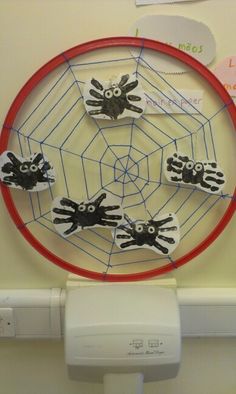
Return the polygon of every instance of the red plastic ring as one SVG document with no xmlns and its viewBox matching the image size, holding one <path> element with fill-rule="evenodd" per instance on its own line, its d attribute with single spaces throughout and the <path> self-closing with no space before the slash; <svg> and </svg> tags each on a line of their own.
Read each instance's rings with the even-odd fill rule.
<svg viewBox="0 0 236 394">
<path fill-rule="evenodd" d="M 199 73 L 202 77 L 206 79 L 211 86 L 216 92 L 226 106 L 226 108 L 236 130 L 236 109 L 233 101 L 219 80 L 203 65 L 198 61 L 187 54 L 171 46 L 156 41 L 143 38 L 129 37 L 112 37 L 92 41 L 76 46 L 57 56 L 40 68 L 28 81 L 19 92 L 8 111 L 0 137 L 0 154 L 7 149 L 10 136 L 10 130 L 19 111 L 25 100 L 35 87 L 39 84 L 42 79 L 59 66 L 65 62 L 65 59 L 69 60 L 77 56 L 96 50 L 112 47 L 134 47 L 150 49 L 173 57 L 181 61 Z M 16 226 L 25 238 L 39 253 L 52 262 L 62 268 L 75 274 L 97 280 L 114 281 L 134 281 L 146 279 L 166 273 L 187 263 L 207 248 L 220 234 L 224 229 L 234 214 L 236 207 L 236 187 L 233 196 L 223 216 L 209 235 L 198 245 L 192 250 L 172 263 L 167 264 L 158 268 L 138 273 L 128 274 L 104 274 L 95 272 L 81 268 L 63 260 L 51 252 L 41 244 L 25 226 L 15 205 L 9 188 L 1 184 L 1 190 L 7 208 Z"/>
</svg>

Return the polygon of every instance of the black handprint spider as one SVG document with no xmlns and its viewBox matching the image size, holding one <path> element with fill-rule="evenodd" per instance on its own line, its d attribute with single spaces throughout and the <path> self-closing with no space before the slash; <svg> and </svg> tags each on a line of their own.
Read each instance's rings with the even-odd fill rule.
<svg viewBox="0 0 236 394">
<path fill-rule="evenodd" d="M 121 76 L 119 82 L 115 82 L 110 83 L 106 82 L 101 83 L 93 77 L 86 87 L 84 92 L 85 104 L 89 114 L 94 117 L 106 119 L 116 119 L 127 116 L 138 117 L 143 113 L 145 105 L 145 101 L 143 93 L 140 87 L 138 87 L 139 81 L 133 77 L 127 74 Z M 132 104 L 132 102 L 139 102 L 139 106 Z M 128 94 L 134 89 L 136 94 Z M 98 109 L 91 109 L 91 107 L 101 107 Z"/>
<path fill-rule="evenodd" d="M 220 192 L 223 188 L 225 183 L 225 177 L 222 171 L 218 165 L 215 161 L 195 161 L 191 159 L 187 156 L 179 153 L 174 153 L 173 155 L 167 158 L 165 168 L 165 174 L 168 181 L 178 183 L 194 185 L 199 188 L 210 193 L 216 193 Z"/>
<path fill-rule="evenodd" d="M 120 225 L 114 232 L 116 244 L 122 249 L 135 249 L 138 247 L 151 249 L 156 252 L 163 255 L 167 255 L 173 252 L 173 251 L 177 246 L 179 242 L 179 224 L 176 215 L 170 213 L 155 217 L 146 222 L 139 220 L 135 221 L 131 220 L 127 214 L 123 215 L 127 223 Z M 166 224 L 170 222 L 170 225 Z"/>
<path fill-rule="evenodd" d="M 103 193 L 93 201 L 85 201 L 77 202 L 65 197 L 58 197 L 53 201 L 52 212 L 52 220 L 58 233 L 65 237 L 84 229 L 94 227 L 114 227 L 118 226 L 123 218 L 123 214 L 120 205 L 100 205 L 108 197 L 107 193 Z M 116 214 L 108 214 L 109 211 L 116 211 Z M 109 197 L 107 203 L 108 204 Z"/>
<path fill-rule="evenodd" d="M 33 192 L 40 191 L 49 188 L 51 184 L 55 183 L 55 173 L 53 168 L 51 164 L 45 156 L 41 153 L 33 153 L 30 157 L 26 158 L 21 157 L 17 155 L 10 151 L 5 151 L 1 156 L 0 174 L 0 178 L 3 183 L 14 188 L 22 189 Z"/>
</svg>

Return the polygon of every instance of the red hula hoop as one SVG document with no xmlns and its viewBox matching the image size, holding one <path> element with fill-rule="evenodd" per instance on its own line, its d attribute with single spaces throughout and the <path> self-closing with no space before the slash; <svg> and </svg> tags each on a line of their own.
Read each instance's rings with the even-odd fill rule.
<svg viewBox="0 0 236 394">
<path fill-rule="evenodd" d="M 202 77 L 206 79 L 218 94 L 227 107 L 227 109 L 236 131 L 236 109 L 233 100 L 218 79 L 203 65 L 198 61 L 187 54 L 173 47 L 163 43 L 149 39 L 132 37 L 110 37 L 96 40 L 85 43 L 72 48 L 52 59 L 37 71 L 28 81 L 19 92 L 12 104 L 5 119 L 4 125 L 0 137 L 0 154 L 7 149 L 10 136 L 10 130 L 13 124 L 17 114 L 25 100 L 34 88 L 38 85 L 41 80 L 56 68 L 68 60 L 91 51 L 101 49 L 112 47 L 142 47 L 163 53 L 178 59 L 199 73 Z M 207 248 L 219 235 L 224 229 L 234 214 L 236 207 L 236 188 L 235 188 L 233 197 L 230 202 L 225 213 L 212 232 L 208 235 L 206 239 L 189 252 L 175 261 L 158 268 L 138 273 L 130 274 L 107 274 L 99 273 L 81 268 L 63 260 L 59 257 L 48 250 L 34 237 L 24 224 L 17 210 L 11 195 L 9 188 L 1 183 L 0 185 L 4 201 L 12 219 L 19 230 L 26 240 L 44 257 L 63 269 L 73 273 L 90 279 L 115 282 L 124 281 L 134 281 L 143 280 L 166 273 L 187 263 Z"/>
</svg>

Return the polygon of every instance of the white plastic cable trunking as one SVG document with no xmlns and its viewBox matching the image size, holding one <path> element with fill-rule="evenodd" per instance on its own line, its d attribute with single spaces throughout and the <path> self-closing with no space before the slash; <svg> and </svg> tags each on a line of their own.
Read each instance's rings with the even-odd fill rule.
<svg viewBox="0 0 236 394">
<path fill-rule="evenodd" d="M 16 290 L 8 289 L 0 290 L 0 338 L 32 339 L 55 338 L 59 339 L 63 337 L 64 316 L 64 309 L 66 293 L 65 290 L 58 288 L 54 289 Z M 177 294 L 180 307 L 181 325 L 182 337 L 214 336 L 236 336 L 236 288 L 177 288 Z"/>
</svg>

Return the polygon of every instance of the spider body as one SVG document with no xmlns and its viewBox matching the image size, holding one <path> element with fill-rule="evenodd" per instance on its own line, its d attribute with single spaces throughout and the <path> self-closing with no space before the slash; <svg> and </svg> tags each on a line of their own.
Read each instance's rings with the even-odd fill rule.
<svg viewBox="0 0 236 394">
<path fill-rule="evenodd" d="M 151 249 L 160 254 L 167 255 L 171 253 L 175 249 L 178 244 L 179 240 L 179 226 L 177 218 L 174 214 L 167 214 L 155 218 L 150 220 L 146 222 L 140 220 L 136 221 L 132 221 L 128 216 L 129 215 L 124 215 L 127 225 L 123 224 L 118 227 L 115 233 L 116 242 L 118 246 L 122 249 L 134 249 L 138 247 L 142 247 Z M 122 240 L 127 240 L 125 242 Z M 166 224 L 168 223 L 172 225 Z"/>
<path fill-rule="evenodd" d="M 119 205 L 101 205 L 103 200 L 107 198 L 107 193 L 103 193 L 93 201 L 83 202 L 76 202 L 68 198 L 62 197 L 55 198 L 52 210 L 53 218 L 53 222 L 58 232 L 65 237 L 68 236 L 85 228 L 98 227 L 116 227 L 122 219 L 123 217 L 121 209 Z M 118 211 L 113 215 L 107 213 L 109 211 Z"/>
<path fill-rule="evenodd" d="M 120 81 L 116 83 L 112 83 L 108 88 L 104 88 L 104 86 L 97 80 L 93 78 L 90 82 L 92 86 L 88 91 L 88 94 L 93 98 L 85 100 L 85 102 L 88 107 L 88 113 L 92 116 L 100 118 L 117 119 L 127 110 L 135 117 L 139 117 L 143 113 L 144 109 L 143 98 L 139 95 L 130 94 L 128 93 L 137 88 L 138 84 L 138 80 L 134 80 L 128 83 L 127 83 L 130 77 L 128 74 L 121 76 Z M 137 106 L 131 103 L 133 102 L 141 102 L 142 101 L 141 106 Z M 98 109 L 90 109 L 90 107 L 101 107 Z"/>
<path fill-rule="evenodd" d="M 4 163 L 1 167 L 1 179 L 3 183 L 9 186 L 25 190 L 32 191 L 39 191 L 48 188 L 50 183 L 51 184 L 55 182 L 55 176 L 53 168 L 47 159 L 40 153 L 32 154 L 29 158 L 25 159 L 19 156 L 16 156 L 13 152 L 7 151 L 2 155 L 1 160 Z"/>
<path fill-rule="evenodd" d="M 167 158 L 166 163 L 166 175 L 167 179 L 171 182 L 195 185 L 199 188 L 205 191 L 212 193 L 216 193 L 221 191 L 225 183 L 225 177 L 222 171 L 219 167 L 217 163 L 213 161 L 195 161 L 191 159 L 187 156 L 179 153 L 174 153 L 171 157 Z"/>
</svg>

